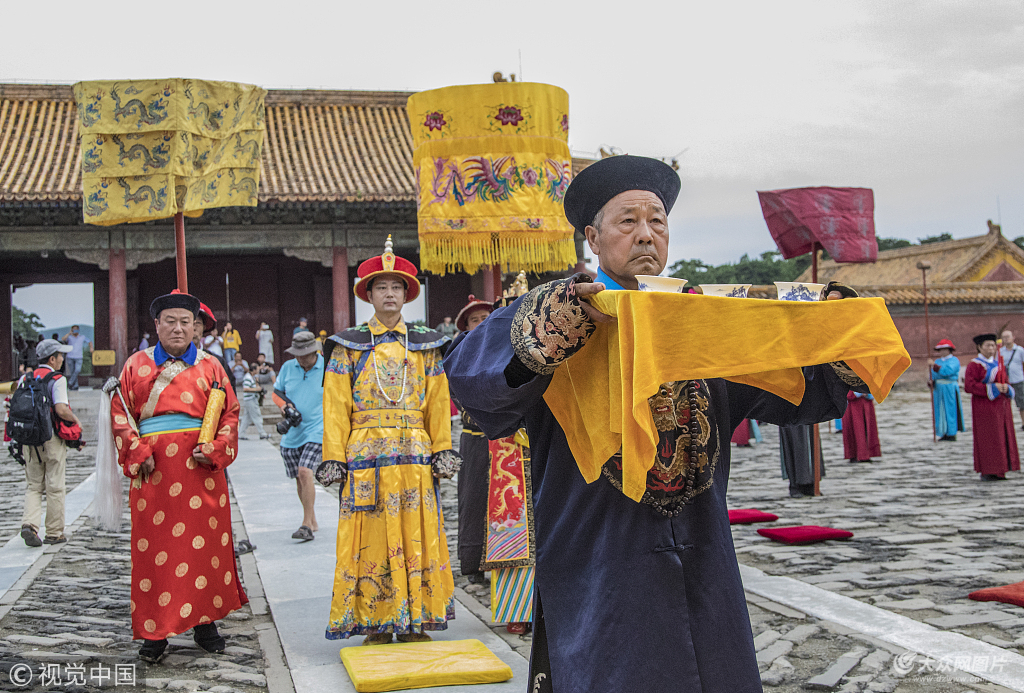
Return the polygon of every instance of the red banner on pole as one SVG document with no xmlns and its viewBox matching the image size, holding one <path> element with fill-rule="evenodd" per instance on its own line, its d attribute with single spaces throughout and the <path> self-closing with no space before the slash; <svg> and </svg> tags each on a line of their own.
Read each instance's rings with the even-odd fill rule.
<svg viewBox="0 0 1024 693">
<path fill-rule="evenodd" d="M 808 187 L 803 188 L 758 192 L 763 214 L 771 234 L 783 256 L 787 259 L 811 252 L 816 241 L 838 262 L 854 263 L 873 262 L 877 259 L 878 248 L 875 236 L 873 190 L 866 188 Z"/>
</svg>

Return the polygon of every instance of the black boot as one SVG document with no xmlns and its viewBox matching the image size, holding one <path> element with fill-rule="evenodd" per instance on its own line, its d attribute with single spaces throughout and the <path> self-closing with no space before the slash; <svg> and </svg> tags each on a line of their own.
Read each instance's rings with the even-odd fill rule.
<svg viewBox="0 0 1024 693">
<path fill-rule="evenodd" d="M 168 643 L 166 639 L 158 640 L 145 640 L 139 651 L 139 658 L 148 663 L 157 663 L 164 653 Z"/>
<path fill-rule="evenodd" d="M 220 654 L 224 652 L 226 645 L 225 639 L 219 635 L 215 622 L 207 624 L 201 624 L 194 627 L 193 632 L 194 641 L 200 647 L 206 651 L 212 653 Z"/>
</svg>

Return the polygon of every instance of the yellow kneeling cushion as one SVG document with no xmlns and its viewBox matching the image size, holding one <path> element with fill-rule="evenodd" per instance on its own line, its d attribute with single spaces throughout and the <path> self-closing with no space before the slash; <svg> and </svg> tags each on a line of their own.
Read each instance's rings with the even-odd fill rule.
<svg viewBox="0 0 1024 693">
<path fill-rule="evenodd" d="M 417 643 L 404 643 L 370 646 L 354 646 L 341 649 L 340 655 L 357 693 L 373 693 L 438 686 L 504 682 L 512 678 L 512 669 L 496 656 L 478 639 L 456 641 L 440 641 Z"/>
</svg>

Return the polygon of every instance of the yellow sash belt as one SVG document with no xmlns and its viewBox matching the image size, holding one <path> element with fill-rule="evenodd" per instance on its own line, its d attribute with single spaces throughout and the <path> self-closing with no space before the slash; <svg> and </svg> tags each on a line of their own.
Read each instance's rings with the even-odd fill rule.
<svg viewBox="0 0 1024 693">
<path fill-rule="evenodd" d="M 413 410 L 379 409 L 359 411 L 352 414 L 351 421 L 352 430 L 371 428 L 393 428 L 424 429 L 424 417 L 422 412 Z"/>
<path fill-rule="evenodd" d="M 557 369 L 544 398 L 565 432 L 571 450 L 587 483 L 597 480 L 602 465 L 621 448 L 623 455 L 623 493 L 638 502 L 646 489 L 646 477 L 654 462 L 658 436 L 647 401 L 664 382 L 697 379 L 722 378 L 764 389 L 798 405 L 805 391 L 801 367 L 843 360 L 869 387 L 877 402 L 882 402 L 899 376 L 909 367 L 911 360 L 881 298 L 869 298 L 807 303 L 631 291 L 605 291 L 591 298 L 591 304 L 618 321 L 599 325 L 584 347 Z"/>
</svg>

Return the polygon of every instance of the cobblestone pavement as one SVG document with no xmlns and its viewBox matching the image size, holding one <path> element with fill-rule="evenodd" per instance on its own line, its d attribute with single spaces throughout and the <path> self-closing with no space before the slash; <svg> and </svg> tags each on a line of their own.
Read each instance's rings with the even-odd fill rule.
<svg viewBox="0 0 1024 693">
<path fill-rule="evenodd" d="M 196 646 L 188 633 L 169 639 L 168 654 L 156 665 L 143 665 L 137 658 L 139 643 L 131 640 L 129 605 L 130 579 L 130 540 L 127 502 L 121 532 L 110 532 L 98 527 L 85 515 L 66 529 L 68 543 L 38 549 L 42 558 L 0 601 L 0 690 L 36 690 L 89 691 L 109 688 L 111 681 L 102 679 L 104 672 L 111 677 L 119 665 L 133 666 L 138 687 L 186 691 L 210 691 L 214 693 L 266 691 L 265 658 L 259 631 L 274 627 L 269 615 L 254 616 L 249 605 L 220 622 L 219 629 L 229 643 L 224 655 L 210 655 Z M 22 468 L 13 461 L 5 460 L 0 478 L 0 515 L 5 537 L 17 533 L 25 484 Z M 69 451 L 67 474 L 69 491 L 93 471 L 95 448 L 81 452 Z M 28 665 L 35 675 L 30 686 L 14 687 L 9 678 L 13 669 Z M 255 571 L 242 571 L 241 578 L 250 596 L 260 592 Z M 46 687 L 39 677 L 49 664 L 60 681 L 50 678 Z M 235 539 L 244 538 L 244 529 L 236 522 Z M 237 507 L 233 507 L 233 518 L 238 519 Z"/>
<path fill-rule="evenodd" d="M 932 444 L 927 395 L 898 392 L 877 409 L 883 457 L 871 465 L 843 462 L 841 436 L 821 427 L 827 470 L 821 499 L 789 499 L 787 482 L 780 479 L 777 428 L 764 426 L 765 442 L 752 448 L 734 448 L 729 507 L 755 507 L 780 515 L 777 525 L 820 524 L 852 530 L 854 539 L 802 547 L 776 545 L 756 534 L 757 526 L 736 526 L 733 533 L 740 561 L 772 575 L 784 575 L 1020 654 L 1024 645 L 1024 612 L 1014 606 L 967 601 L 968 591 L 1024 580 L 1023 533 L 1016 525 L 1024 500 L 1019 497 L 1023 475 L 1012 472 L 1004 483 L 982 483 L 973 472 L 970 431 L 954 443 Z M 128 615 L 129 565 L 127 520 L 121 533 L 105 532 L 84 515 L 70 530 L 68 544 L 40 549 L 44 557 L 23 579 L 0 604 L 0 672 L 21 661 L 37 668 L 49 662 L 93 665 L 136 662 L 137 644 L 131 641 Z M 748 606 L 765 690 L 794 692 L 816 687 L 823 690 L 957 693 L 976 690 L 992 693 L 1009 690 L 936 665 L 922 672 L 923 657 L 910 662 L 905 650 L 748 593 Z M 186 636 L 175 637 L 162 664 L 138 671 L 152 689 L 231 692 L 269 690 L 288 690 L 290 679 L 273 665 L 280 657 L 258 579 L 242 557 L 242 579 L 254 603 L 221 623 L 231 646 L 225 656 L 206 655 Z M 485 619 L 490 605 L 488 589 L 470 584 L 460 573 L 457 558 L 457 501 L 454 480 L 440 486 L 459 599 L 478 602 L 473 612 Z M 0 527 L 7 538 L 17 532 L 25 480 L 20 466 L 7 460 L 0 467 Z M 92 450 L 69 455 L 68 490 L 92 472 Z M 527 657 L 531 637 L 509 635 L 501 625 L 492 629 Z M 831 671 L 835 686 L 813 685 L 810 680 Z M 0 673 L 0 690 L 27 690 L 13 687 Z M 244 528 L 236 521 L 235 540 L 245 538 Z M 52 690 L 76 690 L 65 685 Z"/>
<path fill-rule="evenodd" d="M 967 594 L 974 590 L 1024 580 L 1024 529 L 1020 522 L 1024 476 L 1011 472 L 1006 482 L 982 482 L 973 470 L 971 431 L 960 434 L 958 442 L 932 443 L 928 394 L 898 392 L 876 409 L 883 456 L 870 464 L 843 461 L 842 435 L 821 426 L 826 470 L 821 497 L 790 499 L 787 482 L 781 479 L 777 427 L 763 426 L 765 442 L 750 448 L 734 448 L 728 504 L 734 508 L 753 507 L 779 515 L 778 526 L 809 524 L 849 529 L 855 536 L 850 540 L 793 547 L 771 542 L 755 533 L 758 525 L 734 526 L 733 535 L 740 562 L 771 574 L 788 576 L 947 630 L 955 631 L 1019 654 L 1024 641 L 1024 610 L 1000 603 L 968 601 Z M 928 673 L 915 670 L 901 679 L 892 658 L 900 649 L 831 627 L 761 607 L 751 596 L 751 619 L 766 684 L 780 684 L 775 690 L 801 690 L 801 684 L 847 654 L 858 660 L 842 690 L 961 691 L 965 685 L 922 680 Z M 807 626 L 817 626 L 817 634 L 806 638 Z M 963 399 L 969 426 L 970 398 Z M 1005 690 L 986 683 L 981 690 Z M 792 631 L 801 637 L 786 640 Z"/>
</svg>

